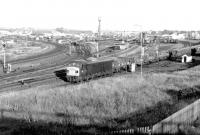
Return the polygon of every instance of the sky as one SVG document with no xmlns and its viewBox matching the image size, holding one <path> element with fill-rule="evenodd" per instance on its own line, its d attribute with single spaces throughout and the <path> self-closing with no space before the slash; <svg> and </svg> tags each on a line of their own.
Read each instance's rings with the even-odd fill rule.
<svg viewBox="0 0 200 135">
<path fill-rule="evenodd" d="M 28 27 L 48 29 L 62 27 L 69 29 L 88 30 L 97 31 L 98 27 L 98 17 L 101 17 L 101 30 L 135 31 L 133 30 L 162 30 L 166 29 L 171 30 L 200 30 L 200 1 L 198 0 L 0 0 L 0 27 L 12 27 L 10 28 Z"/>
</svg>

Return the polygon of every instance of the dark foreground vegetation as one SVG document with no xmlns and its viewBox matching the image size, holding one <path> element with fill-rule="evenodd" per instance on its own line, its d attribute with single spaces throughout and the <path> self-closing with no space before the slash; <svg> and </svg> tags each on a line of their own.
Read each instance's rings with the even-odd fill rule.
<svg viewBox="0 0 200 135">
<path fill-rule="evenodd" d="M 32 121 L 32 122 L 24 120 L 13 119 L 9 118 L 5 118 L 0 120 L 0 134 L 9 135 L 58 135 L 83 134 L 94 134 L 94 132 L 92 131 L 86 130 L 90 128 L 91 130 L 91 127 L 85 126 L 77 126 L 68 124 L 50 123 L 46 123 L 41 121 L 35 122 Z"/>
<path fill-rule="evenodd" d="M 22 120 L 7 118 L 3 119 L 0 119 L 0 134 L 3 135 L 84 135 L 82 134 L 87 135 L 110 135 L 108 134 L 117 135 L 125 134 L 130 135 L 132 134 L 137 135 L 144 135 L 149 133 L 141 133 L 135 132 L 130 133 L 126 132 L 125 133 L 115 132 L 112 131 L 118 131 L 116 130 L 103 127 L 91 126 L 77 126 L 69 124 L 50 123 L 38 122 L 33 122 Z M 178 132 L 180 133 L 172 134 L 175 135 L 188 135 L 188 133 L 183 131 Z M 169 134 L 151 134 L 154 135 L 171 135 Z"/>
</svg>

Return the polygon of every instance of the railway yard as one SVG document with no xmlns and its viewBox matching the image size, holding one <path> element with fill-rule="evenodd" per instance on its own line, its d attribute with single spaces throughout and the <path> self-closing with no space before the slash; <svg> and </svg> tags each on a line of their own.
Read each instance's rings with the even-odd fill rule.
<svg viewBox="0 0 200 135">
<path fill-rule="evenodd" d="M 11 65 L 12 63 L 13 72 L 6 74 L 2 73 L 1 76 L 1 85 L 0 87 L 2 91 L 4 88 L 15 87 L 19 87 L 23 89 L 24 85 L 22 85 L 22 82 L 31 87 L 31 85 L 35 84 L 39 85 L 40 83 L 42 86 L 43 82 L 46 82 L 51 81 L 58 80 L 58 78 L 55 73 L 55 71 L 62 69 L 64 69 L 67 64 L 70 60 L 79 59 L 80 59 L 80 56 L 71 56 L 67 53 L 68 51 L 66 47 L 62 46 L 57 46 L 57 48 L 53 51 L 47 52 L 47 53 L 29 57 L 26 59 L 19 59 L 15 61 L 10 61 Z M 118 56 L 116 57 L 133 56 L 134 54 L 139 55 L 140 55 L 140 47 L 138 46 L 134 46 L 129 49 L 120 51 L 116 51 L 111 53 L 109 53 L 97 59 L 102 60 L 112 59 L 112 58 Z M 146 68 L 150 66 L 157 68 L 155 67 L 165 67 L 161 65 L 158 64 L 161 62 L 156 62 L 155 64 L 149 65 L 149 64 L 144 66 L 144 71 L 148 71 L 148 69 L 154 69 L 152 68 Z M 169 44 L 167 47 L 163 47 L 164 49 L 162 50 L 166 50 L 166 48 L 170 49 L 171 47 Z M 175 71 L 177 67 L 173 69 L 171 69 Z M 168 63 L 172 63 L 169 60 Z M 135 71 L 139 72 L 141 71 L 137 70 Z M 182 67 L 182 64 L 178 64 L 181 65 Z"/>
<path fill-rule="evenodd" d="M 107 51 L 110 46 L 108 42 L 102 41 L 99 45 L 105 44 L 98 53 L 99 57 L 93 57 L 85 55 L 84 52 L 80 55 L 75 49 L 71 52 L 69 52 L 71 46 L 43 41 L 24 41 L 33 43 L 49 48 L 39 53 L 37 51 L 30 55 L 24 54 L 13 59 L 10 56 L 7 62 L 12 65 L 12 70 L 8 73 L 3 72 L 3 63 L 0 69 L 0 104 L 1 118 L 8 117 L 18 119 L 22 119 L 21 123 L 24 124 L 28 120 L 34 123 L 33 127 L 37 129 L 37 122 L 42 120 L 50 122 L 57 122 L 57 126 L 63 122 L 68 125 L 73 124 L 75 129 L 80 129 L 80 132 L 92 133 L 109 128 L 121 128 L 133 126 L 145 126 L 154 124 L 183 107 L 192 102 L 197 97 L 192 97 L 189 101 L 182 100 L 178 101 L 174 99 L 174 95 L 166 94 L 170 89 L 176 89 L 172 92 L 176 92 L 183 87 L 189 87 L 185 80 L 189 79 L 196 80 L 193 78 L 188 78 L 185 74 L 192 74 L 199 69 L 200 57 L 197 55 L 193 57 L 193 61 L 189 63 L 181 63 L 181 56 L 191 51 L 191 48 L 199 48 L 200 44 L 196 41 L 194 46 L 186 46 L 184 41 L 176 44 L 159 44 L 159 55 L 156 55 L 156 50 L 155 46 L 146 46 L 142 66 L 140 61 L 141 53 L 141 46 L 138 44 L 132 44 L 127 48 L 123 50 L 117 50 Z M 100 61 L 114 60 L 119 57 L 133 58 L 136 66 L 133 73 L 129 73 L 127 69 L 124 71 L 120 71 L 114 74 L 105 71 L 101 74 L 95 74 L 94 76 L 86 77 L 74 83 L 69 82 L 66 78 L 67 73 L 66 68 L 69 63 L 79 60 L 94 63 Z M 150 120 L 150 117 L 155 117 L 152 112 L 153 108 L 158 112 L 158 106 L 164 104 L 172 110 L 168 112 L 161 112 L 162 116 Z M 175 59 L 169 59 L 169 52 L 177 49 L 179 53 Z M 10 125 L 14 120 L 8 120 L 8 124 L 0 124 L 0 133 L 3 132 L 3 127 Z M 173 80 L 180 82 L 180 86 L 171 83 Z M 192 87 L 197 85 L 199 80 L 193 82 Z M 64 130 L 59 132 L 68 132 L 68 128 Z M 84 127 L 86 125 L 93 125 L 93 127 Z M 165 89 L 169 87 L 167 92 L 160 89 Z M 90 55 L 96 56 L 96 51 Z M 72 128 L 69 132 L 76 132 Z M 149 108 L 150 114 L 146 114 Z M 141 99 L 145 102 L 140 104 Z M 147 89 L 153 90 L 149 93 Z M 151 81 L 152 76 L 155 81 Z M 161 106 L 161 111 L 165 108 Z M 141 65 L 143 74 L 141 74 Z M 133 111 L 137 113 L 132 115 Z M 143 120 L 139 123 L 140 118 Z M 132 101 L 133 97 L 136 99 Z M 83 125 L 82 128 L 78 126 Z M 18 126 L 14 124 L 12 126 Z M 192 70 L 194 67 L 195 71 Z M 151 93 L 156 93 L 155 95 Z"/>
<path fill-rule="evenodd" d="M 198 16 L 200 9 L 198 0 L 185 0 L 181 1 L 163 0 L 88 0 L 2 0 L 0 11 L 1 16 L 0 27 L 0 135 L 122 135 L 200 135 L 200 20 Z"/>
<path fill-rule="evenodd" d="M 29 85 L 32 83 L 41 81 L 50 80 L 55 80 L 56 78 L 55 71 L 59 70 L 64 68 L 70 60 L 79 59 L 80 59 L 80 56 L 76 55 L 72 56 L 69 55 L 68 52 L 67 48 L 63 46 L 57 46 L 57 49 L 50 53 L 45 54 L 38 56 L 33 56 L 26 59 L 20 59 L 13 62 L 11 60 L 12 67 L 13 72 L 6 74 L 2 73 L 1 76 L 1 89 L 4 88 L 9 87 L 9 85 L 14 86 L 19 86 L 21 85 L 20 81 L 24 80 L 25 84 L 27 83 Z M 120 56 L 127 52 L 131 52 L 137 48 L 139 47 L 135 46 L 129 49 L 122 52 L 120 51 L 109 54 L 106 55 L 98 59 L 108 59 L 113 56 L 116 55 Z"/>
</svg>

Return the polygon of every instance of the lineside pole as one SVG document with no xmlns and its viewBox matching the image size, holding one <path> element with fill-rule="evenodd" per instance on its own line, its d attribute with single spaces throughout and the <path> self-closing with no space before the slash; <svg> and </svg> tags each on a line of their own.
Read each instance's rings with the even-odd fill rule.
<svg viewBox="0 0 200 135">
<path fill-rule="evenodd" d="M 6 67 L 6 60 L 5 53 L 5 49 L 3 49 L 4 55 L 4 70 Z"/>
<path fill-rule="evenodd" d="M 99 41 L 97 41 L 96 45 L 97 53 L 97 57 L 99 57 Z"/>
<path fill-rule="evenodd" d="M 141 33 L 141 79 L 143 75 L 142 74 L 143 74 L 142 69 L 143 56 L 143 49 L 142 44 L 143 40 L 142 37 L 143 39 L 142 35 L 142 31 Z"/>
<path fill-rule="evenodd" d="M 71 57 L 71 48 L 72 44 L 70 42 L 69 49 L 69 54 Z"/>
<path fill-rule="evenodd" d="M 159 62 L 159 47 L 160 45 L 158 37 L 156 39 L 156 45 L 157 43 L 156 47 L 157 45 L 156 52 L 158 65 L 158 71 L 160 71 Z"/>
<path fill-rule="evenodd" d="M 7 44 L 3 43 L 3 53 L 4 57 L 3 66 L 4 71 L 6 67 L 6 54 L 5 49 L 6 45 Z"/>
</svg>

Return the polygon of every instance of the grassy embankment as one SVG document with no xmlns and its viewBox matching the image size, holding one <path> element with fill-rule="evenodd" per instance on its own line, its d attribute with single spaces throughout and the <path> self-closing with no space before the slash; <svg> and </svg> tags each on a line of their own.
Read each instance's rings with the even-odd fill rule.
<svg viewBox="0 0 200 135">
<path fill-rule="evenodd" d="M 123 126 L 127 127 L 135 125 L 140 126 L 145 126 L 145 124 L 154 124 L 173 112 L 188 104 L 188 102 L 184 100 L 178 101 L 176 97 L 177 90 L 188 88 L 192 88 L 199 89 L 200 79 L 200 71 L 199 73 L 200 66 L 185 71 L 177 72 L 171 74 L 161 73 L 144 74 L 143 79 L 140 78 L 140 74 L 132 74 L 96 80 L 77 85 L 55 87 L 51 86 L 42 86 L 31 88 L 27 91 L 15 92 L 2 95 L 0 97 L 1 116 L 4 117 L 20 118 L 27 119 L 30 121 L 40 120 L 51 121 L 56 121 L 62 123 L 67 123 L 81 125 L 95 124 L 111 127 L 119 127 Z"/>
</svg>

